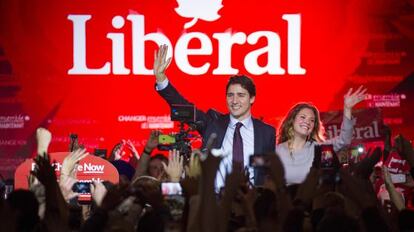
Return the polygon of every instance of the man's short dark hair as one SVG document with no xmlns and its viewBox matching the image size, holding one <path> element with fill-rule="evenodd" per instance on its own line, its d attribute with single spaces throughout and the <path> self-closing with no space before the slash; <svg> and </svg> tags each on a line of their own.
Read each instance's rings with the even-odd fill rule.
<svg viewBox="0 0 414 232">
<path fill-rule="evenodd" d="M 230 77 L 226 87 L 226 92 L 227 92 L 230 85 L 239 84 L 245 89 L 249 92 L 250 97 L 252 97 L 256 96 L 256 90 L 255 85 L 252 79 L 244 75 L 237 75 Z"/>
</svg>

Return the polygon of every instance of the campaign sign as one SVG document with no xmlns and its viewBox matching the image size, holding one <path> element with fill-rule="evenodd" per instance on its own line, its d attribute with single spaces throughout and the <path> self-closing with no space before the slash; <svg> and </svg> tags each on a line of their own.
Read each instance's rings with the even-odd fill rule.
<svg viewBox="0 0 414 232">
<path fill-rule="evenodd" d="M 96 181 L 107 181 L 111 182 L 115 184 L 119 182 L 119 176 L 118 172 L 114 166 L 108 161 L 99 157 L 91 155 L 89 155 L 82 159 L 79 163 L 77 167 L 77 177 L 78 183 L 90 183 L 95 180 Z M 16 169 L 15 176 L 15 189 L 28 189 L 28 178 L 30 171 L 34 170 L 36 163 L 31 159 L 27 159 Z M 61 172 L 63 161 L 66 156 L 70 154 L 69 152 L 58 152 L 54 153 L 50 153 L 50 159 L 55 169 L 56 176 L 59 181 Z M 90 199 L 90 194 L 85 192 L 80 193 L 81 200 L 86 200 Z"/>
</svg>

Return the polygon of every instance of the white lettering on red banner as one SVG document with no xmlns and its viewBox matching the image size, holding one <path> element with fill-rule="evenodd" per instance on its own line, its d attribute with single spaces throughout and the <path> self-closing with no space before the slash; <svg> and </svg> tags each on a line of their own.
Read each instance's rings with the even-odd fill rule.
<svg viewBox="0 0 414 232">
<path fill-rule="evenodd" d="M 112 57 L 111 61 L 107 61 L 99 68 L 90 68 L 86 63 L 87 50 L 86 43 L 87 39 L 94 39 L 86 37 L 86 22 L 92 19 L 92 15 L 69 14 L 67 18 L 73 23 L 73 66 L 68 72 L 69 75 L 108 75 L 112 74 L 121 75 L 126 75 L 131 74 L 149 75 L 153 75 L 153 70 L 146 67 L 145 58 L 145 41 L 152 41 L 159 45 L 165 44 L 172 48 L 168 51 L 168 55 L 173 57 L 178 68 L 183 72 L 192 75 L 199 75 L 206 74 L 211 68 L 210 62 L 205 62 L 203 65 L 196 67 L 190 64 L 190 60 L 191 56 L 206 55 L 218 60 L 218 65 L 212 71 L 212 75 L 227 75 L 236 74 L 240 71 L 232 67 L 231 57 L 233 44 L 243 45 L 247 44 L 254 45 L 262 38 L 267 39 L 267 46 L 252 51 L 245 55 L 244 60 L 244 67 L 250 74 L 257 75 L 265 74 L 276 75 L 282 75 L 286 74 L 286 69 L 281 66 L 281 39 L 278 33 L 271 31 L 257 31 L 247 35 L 243 32 L 232 33 L 230 28 L 227 32 L 218 32 L 213 34 L 212 38 L 201 32 L 193 32 L 185 33 L 178 38 L 174 48 L 170 39 L 161 32 L 145 33 L 145 19 L 144 15 L 136 14 L 130 14 L 125 18 L 131 22 L 132 32 L 132 67 L 125 67 L 125 48 L 124 39 L 125 35 L 122 33 L 109 32 L 106 37 L 112 41 Z M 301 14 L 284 14 L 281 18 L 287 22 L 287 73 L 291 75 L 303 75 L 307 72 L 301 65 Z M 112 26 L 116 29 L 120 29 L 124 27 L 125 23 L 124 17 L 115 15 L 112 19 Z M 198 40 L 202 46 L 199 49 L 189 48 L 189 43 L 193 40 Z M 267 64 L 263 66 L 259 65 L 258 60 L 261 55 L 267 55 Z M 212 39 L 218 40 L 218 51 L 213 51 Z"/>
</svg>

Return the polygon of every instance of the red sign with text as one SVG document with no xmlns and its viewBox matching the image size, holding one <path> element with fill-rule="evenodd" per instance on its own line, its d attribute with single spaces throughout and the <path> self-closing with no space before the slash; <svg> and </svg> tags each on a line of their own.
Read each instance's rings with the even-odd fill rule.
<svg viewBox="0 0 414 232">
<path fill-rule="evenodd" d="M 111 163 L 104 159 L 91 155 L 89 155 L 82 159 L 77 166 L 77 178 L 78 182 L 92 182 L 93 180 L 98 181 L 108 181 L 115 184 L 119 183 L 119 175 L 117 170 Z M 15 189 L 28 189 L 28 178 L 30 171 L 34 170 L 35 164 L 32 159 L 28 159 L 20 165 L 16 170 L 15 175 Z M 68 152 L 57 152 L 55 153 L 50 153 L 50 159 L 55 169 L 56 175 L 59 180 L 60 172 L 64 158 L 70 153 Z"/>
</svg>

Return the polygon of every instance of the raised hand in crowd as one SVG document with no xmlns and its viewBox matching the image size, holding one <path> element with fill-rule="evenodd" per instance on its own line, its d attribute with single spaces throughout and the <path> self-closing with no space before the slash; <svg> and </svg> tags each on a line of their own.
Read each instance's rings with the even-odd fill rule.
<svg viewBox="0 0 414 232">
<path fill-rule="evenodd" d="M 146 174 L 148 174 L 147 172 L 150 159 L 150 156 L 152 152 L 158 145 L 158 140 L 160 133 L 160 131 L 156 130 L 152 130 L 154 131 L 151 131 L 150 135 L 147 141 L 141 156 L 140 157 L 136 166 L 136 168 L 134 176 L 132 180 L 136 180 L 137 178 Z"/>
<path fill-rule="evenodd" d="M 367 89 L 362 86 L 361 86 L 354 92 L 353 93 L 353 88 L 350 88 L 346 94 L 344 96 L 344 115 L 349 119 L 353 118 L 352 117 L 352 108 L 357 104 L 366 99 L 367 93 Z"/>
<path fill-rule="evenodd" d="M 90 154 L 83 148 L 84 149 L 78 149 L 68 154 L 65 158 L 62 164 L 62 168 L 61 169 L 59 185 L 62 192 L 64 198 L 67 202 L 74 197 L 75 197 L 79 194 L 73 192 L 72 188 L 73 186 L 77 181 L 77 168 L 79 161 L 86 157 L 86 156 Z"/>
<path fill-rule="evenodd" d="M 321 176 L 320 163 L 321 165 L 321 154 L 322 154 L 320 146 L 315 146 L 314 158 L 312 164 L 311 168 L 304 182 L 299 186 L 295 196 L 293 196 L 295 201 L 300 202 L 304 204 L 308 207 L 310 207 L 312 203 L 312 201 L 318 194 L 320 192 L 318 188 L 320 176 Z"/>
<path fill-rule="evenodd" d="M 158 143 L 159 145 L 159 141 L 158 139 L 161 132 L 157 130 L 153 130 L 150 135 L 149 139 L 148 139 L 146 144 L 144 148 L 144 152 L 149 155 L 156 147 L 157 149 Z"/>
<path fill-rule="evenodd" d="M 122 152 L 125 147 L 129 150 L 130 150 L 132 154 L 136 161 L 138 161 L 140 158 L 139 152 L 136 149 L 134 145 L 131 140 L 127 139 L 129 140 L 122 139 L 120 142 L 115 145 L 111 152 L 111 154 L 109 160 L 112 161 L 120 160 L 122 157 Z"/>
<path fill-rule="evenodd" d="M 401 135 L 398 135 L 394 140 L 394 142 L 395 146 L 398 151 L 399 155 L 407 161 L 411 168 L 414 168 L 414 151 L 410 141 L 409 141 Z"/>
<path fill-rule="evenodd" d="M 124 140 L 121 141 L 114 146 L 111 152 L 109 159 L 109 161 L 115 161 L 121 159 L 123 146 L 124 146 Z"/>
<path fill-rule="evenodd" d="M 390 199 L 397 209 L 399 211 L 405 209 L 405 202 L 401 194 L 398 192 L 397 191 L 393 183 L 389 172 L 387 167 L 383 165 L 382 170 L 384 181 L 385 186 L 389 194 L 390 198 Z"/>
<path fill-rule="evenodd" d="M 270 174 L 271 178 L 275 185 L 276 189 L 276 191 L 283 191 L 286 185 L 285 174 L 284 167 L 282 163 L 279 158 L 279 156 L 273 153 L 271 153 L 267 155 L 269 161 L 270 169 Z"/>
<path fill-rule="evenodd" d="M 43 184 L 39 182 L 39 181 L 31 172 L 28 177 L 28 184 L 30 191 L 32 191 L 35 195 L 39 203 L 39 215 L 42 219 L 44 218 L 45 208 L 45 188 Z M 52 136 L 50 132 L 47 129 L 39 127 L 41 128 L 37 128 L 36 132 L 37 148 L 37 156 L 44 156 L 47 154 L 49 145 L 51 141 Z"/>
<path fill-rule="evenodd" d="M 29 190 L 34 193 L 35 196 L 39 204 L 39 207 L 38 214 L 41 220 L 42 218 L 43 220 L 45 213 L 46 198 L 45 193 L 45 186 L 31 173 L 30 172 L 27 178 Z"/>
<path fill-rule="evenodd" d="M 134 158 L 137 160 L 141 159 L 140 158 L 140 156 L 134 145 L 131 140 L 126 140 L 125 145 L 131 152 L 132 153 Z"/>
<path fill-rule="evenodd" d="M 215 215 L 219 221 L 219 231 L 223 231 L 234 230 L 233 225 L 230 225 L 230 217 L 233 209 L 239 209 L 236 215 L 241 215 L 241 209 L 240 203 L 242 195 L 237 196 L 240 188 L 246 191 L 248 182 L 244 181 L 246 179 L 243 172 L 244 172 L 240 165 L 234 163 L 233 167 L 232 172 L 227 174 L 225 182 L 224 190 L 221 191 L 222 195 L 218 207 L 218 215 Z M 236 197 L 238 197 L 238 203 L 235 202 Z"/>
<path fill-rule="evenodd" d="M 178 151 L 174 149 L 175 150 L 169 151 L 169 160 L 168 164 L 164 163 L 165 162 L 162 163 L 165 171 L 168 176 L 170 181 L 173 182 L 179 182 L 183 173 L 183 157 Z"/>
<path fill-rule="evenodd" d="M 61 175 L 60 177 L 59 186 L 63 196 L 66 202 L 68 202 L 73 198 L 79 195 L 79 194 L 73 191 L 73 187 L 75 183 L 76 185 L 77 179 L 71 176 L 63 176 Z"/>
<path fill-rule="evenodd" d="M 216 201 L 216 197 L 214 187 L 214 183 L 217 171 L 220 163 L 223 157 L 212 155 L 212 147 L 217 136 L 214 132 L 209 138 L 206 145 L 206 154 L 201 155 L 201 164 L 200 162 L 201 172 L 200 181 L 199 198 L 193 203 L 197 203 L 196 207 L 192 207 L 195 205 L 190 205 L 191 210 L 189 214 L 193 215 L 190 219 L 188 223 L 189 227 L 193 230 L 200 231 L 216 231 L 219 229 L 218 216 L 218 206 Z"/>
<path fill-rule="evenodd" d="M 61 179 L 62 181 L 62 177 L 68 176 L 72 177 L 76 179 L 77 166 L 80 160 L 81 160 L 90 154 L 87 152 L 85 148 L 82 149 L 78 149 L 68 154 L 63 161 L 62 165 L 61 174 Z"/>
<path fill-rule="evenodd" d="M 42 128 L 41 127 L 36 130 L 37 148 L 37 154 L 42 156 L 46 153 L 47 153 L 49 145 L 51 141 L 52 136 L 50 132 L 50 131 L 46 130 L 48 129 Z"/>
<path fill-rule="evenodd" d="M 212 147 L 213 146 L 213 142 L 216 140 L 217 136 L 216 134 L 212 134 L 208 140 L 207 144 L 206 145 L 206 151 L 204 154 L 200 154 L 200 160 L 201 160 L 200 164 L 202 176 L 202 178 L 207 179 L 211 182 L 214 182 L 215 176 L 222 158 L 220 154 L 216 154 Z"/>
<path fill-rule="evenodd" d="M 269 163 L 270 167 L 270 176 L 275 186 L 276 190 L 275 195 L 276 195 L 275 208 L 277 211 L 277 217 L 274 221 L 278 226 L 278 230 L 282 230 L 281 229 L 289 211 L 290 211 L 292 207 L 291 203 L 291 199 L 286 189 L 285 171 L 282 162 L 277 154 L 268 154 Z"/>
<path fill-rule="evenodd" d="M 107 190 L 103 183 L 99 181 L 93 181 L 91 184 L 90 188 L 91 190 L 91 196 L 93 200 L 96 204 L 97 206 L 101 206 L 103 200 L 107 192 Z"/>
<path fill-rule="evenodd" d="M 72 132 L 69 136 L 70 140 L 69 147 L 69 152 L 72 152 L 79 149 L 83 149 L 84 147 L 84 145 L 83 144 L 79 144 L 79 139 L 77 134 L 73 133 Z"/>
<path fill-rule="evenodd" d="M 183 226 L 184 226 L 183 230 L 192 231 L 195 225 L 189 225 L 188 222 L 190 221 L 194 222 L 195 221 L 193 217 L 198 213 L 194 213 L 198 208 L 199 201 L 198 195 L 200 180 L 201 170 L 199 157 L 203 155 L 200 150 L 193 150 L 188 165 L 185 167 L 186 173 L 183 179 L 181 179 L 180 184 L 182 188 L 183 195 L 185 196 L 185 206 L 183 212 Z M 190 210 L 194 214 L 190 216 Z"/>
<path fill-rule="evenodd" d="M 154 74 L 156 77 L 156 81 L 159 83 L 164 81 L 167 77 L 165 74 L 165 70 L 167 69 L 171 62 L 171 57 L 167 59 L 166 57 L 167 57 L 168 46 L 166 45 L 161 45 L 158 51 L 154 55 L 154 67 L 153 65 Z"/>
<path fill-rule="evenodd" d="M 44 220 L 48 229 L 52 231 L 61 230 L 66 228 L 68 224 L 68 219 L 69 211 L 65 200 L 62 194 L 59 186 L 57 182 L 54 167 L 50 163 L 50 159 L 48 155 L 43 156 L 38 156 L 34 159 L 36 164 L 35 169 L 31 173 L 45 186 L 46 206 L 45 212 L 45 216 Z"/>
<path fill-rule="evenodd" d="M 50 158 L 47 154 L 44 156 L 38 156 L 34 158 L 34 161 L 36 165 L 33 171 L 31 171 L 31 174 L 39 180 L 39 182 L 46 186 L 47 185 L 51 185 L 55 183 L 57 183 L 56 178 L 55 170 L 53 166 L 50 163 Z"/>
<path fill-rule="evenodd" d="M 308 207 L 310 207 L 312 203 L 312 200 L 318 195 L 319 191 L 318 187 L 320 175 L 321 175 L 321 171 L 319 168 L 313 167 L 312 167 L 309 172 L 304 182 L 299 186 L 295 197 L 295 201 L 299 201 L 303 203 Z"/>
<path fill-rule="evenodd" d="M 196 178 L 200 176 L 201 172 L 200 161 L 200 157 L 202 156 L 202 152 L 200 150 L 196 149 L 197 150 L 193 150 L 189 160 L 188 165 L 185 166 L 185 170 L 186 176 L 188 176 L 192 178 Z"/>
<path fill-rule="evenodd" d="M 35 186 L 40 184 L 41 186 L 41 184 L 33 174 L 29 173 L 29 175 L 27 177 L 27 184 L 28 182 L 29 189 Z"/>
</svg>

